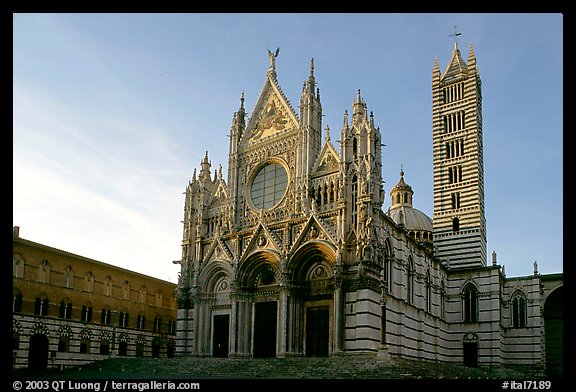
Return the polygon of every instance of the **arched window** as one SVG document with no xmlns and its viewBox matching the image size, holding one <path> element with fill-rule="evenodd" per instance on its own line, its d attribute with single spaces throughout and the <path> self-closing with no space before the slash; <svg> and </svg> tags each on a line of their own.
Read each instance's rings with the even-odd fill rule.
<svg viewBox="0 0 576 392">
<path fill-rule="evenodd" d="M 47 316 L 48 314 L 49 302 L 48 298 L 44 295 L 39 295 L 41 296 L 36 297 L 35 302 L 34 314 L 38 316 Z"/>
<path fill-rule="evenodd" d="M 89 292 L 93 292 L 94 290 L 94 284 L 95 278 L 93 273 L 89 271 L 86 276 L 86 290 Z"/>
<path fill-rule="evenodd" d="M 22 295 L 19 289 L 15 288 L 13 290 L 13 313 L 18 313 L 22 311 L 23 296 Z"/>
<path fill-rule="evenodd" d="M 153 331 L 156 332 L 160 332 L 162 323 L 160 316 L 156 315 L 153 322 Z"/>
<path fill-rule="evenodd" d="M 527 327 L 527 303 L 525 295 L 522 291 L 518 290 L 514 294 L 512 298 L 512 308 L 511 306 L 512 314 L 512 326 L 515 328 Z"/>
<path fill-rule="evenodd" d="M 432 282 L 430 272 L 428 269 L 426 276 L 426 311 L 430 313 L 432 309 Z"/>
<path fill-rule="evenodd" d="M 352 197 L 351 206 L 352 220 L 352 224 L 353 228 L 356 228 L 357 220 L 357 204 L 358 182 L 357 177 L 355 174 L 352 179 Z"/>
<path fill-rule="evenodd" d="M 20 253 L 16 253 L 13 257 L 13 276 L 19 278 L 23 278 L 24 276 L 24 269 L 25 263 L 24 258 Z"/>
<path fill-rule="evenodd" d="M 101 312 L 101 324 L 108 325 L 110 325 L 112 316 L 110 308 L 103 308 Z"/>
<path fill-rule="evenodd" d="M 137 329 L 145 329 L 145 325 L 146 319 L 145 315 L 141 314 L 140 313 L 137 317 Z"/>
<path fill-rule="evenodd" d="M 70 338 L 67 336 L 61 336 L 59 337 L 58 346 L 58 352 L 69 352 Z"/>
<path fill-rule="evenodd" d="M 72 309 L 72 305 L 70 300 L 69 299 L 65 299 L 61 301 L 59 311 L 59 317 L 65 319 L 71 319 Z"/>
<path fill-rule="evenodd" d="M 92 316 L 93 310 L 92 306 L 88 304 L 89 305 L 84 305 L 82 306 L 81 321 L 87 322 L 91 322 L 92 320 Z"/>
<path fill-rule="evenodd" d="M 407 302 L 412 303 L 413 303 L 414 291 L 414 266 L 413 262 L 411 258 L 410 257 L 408 262 L 407 281 Z"/>
<path fill-rule="evenodd" d="M 44 259 L 41 263 L 39 269 L 38 282 L 43 283 L 50 284 L 51 278 L 51 266 L 48 260 Z"/>
<path fill-rule="evenodd" d="M 128 327 L 129 317 L 129 315 L 127 311 L 121 311 L 119 315 L 119 325 L 122 327 Z"/>
<path fill-rule="evenodd" d="M 125 280 L 123 283 L 123 299 L 125 300 L 129 300 L 130 298 L 130 286 L 128 280 Z"/>
<path fill-rule="evenodd" d="M 474 322 L 478 322 L 478 292 L 476 287 L 473 283 L 468 283 L 463 289 L 462 295 L 463 303 L 463 321 L 471 323 Z"/>
<path fill-rule="evenodd" d="M 111 296 L 112 294 L 112 287 L 113 287 L 112 283 L 112 279 L 110 276 L 106 276 L 108 277 L 105 280 L 105 295 L 107 296 Z"/>
<path fill-rule="evenodd" d="M 74 272 L 72 267 L 70 266 L 68 266 L 64 275 L 64 287 L 69 288 L 73 288 L 74 280 Z"/>
</svg>

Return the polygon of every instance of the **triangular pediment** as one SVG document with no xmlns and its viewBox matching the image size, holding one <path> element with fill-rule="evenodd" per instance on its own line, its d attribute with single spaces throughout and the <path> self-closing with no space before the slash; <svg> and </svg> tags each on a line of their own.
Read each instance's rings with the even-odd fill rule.
<svg viewBox="0 0 576 392">
<path fill-rule="evenodd" d="M 225 182 L 223 180 L 218 183 L 218 184 L 212 196 L 212 199 L 209 208 L 215 208 L 223 205 L 226 203 L 227 195 L 227 191 Z"/>
<path fill-rule="evenodd" d="M 337 152 L 330 142 L 326 141 L 313 170 L 313 176 L 319 176 L 328 174 L 333 173 L 338 171 L 340 166 L 339 164 L 340 162 L 339 157 Z"/>
<path fill-rule="evenodd" d="M 222 260 L 232 261 L 234 258 L 232 253 L 226 242 L 221 240 L 220 238 L 216 238 L 212 243 L 208 250 L 205 258 L 204 259 L 205 261 Z"/>
<path fill-rule="evenodd" d="M 291 249 L 290 253 L 293 254 L 299 248 L 307 242 L 312 241 L 325 241 L 336 247 L 337 242 L 335 236 L 323 221 L 317 218 L 316 215 L 312 214 L 298 235 Z"/>
<path fill-rule="evenodd" d="M 240 259 L 240 262 L 244 260 L 251 254 L 255 252 L 262 251 L 271 251 L 279 255 L 282 253 L 282 247 L 275 235 L 273 235 L 261 222 L 256 228 L 248 244 L 244 250 Z"/>
<path fill-rule="evenodd" d="M 250 145 L 258 143 L 265 140 L 267 141 L 277 136 L 281 135 L 298 128 L 299 121 L 295 112 L 278 85 L 274 77 L 269 74 L 266 79 L 266 82 L 260 94 L 254 110 L 249 119 L 242 141 L 246 145 Z"/>
</svg>

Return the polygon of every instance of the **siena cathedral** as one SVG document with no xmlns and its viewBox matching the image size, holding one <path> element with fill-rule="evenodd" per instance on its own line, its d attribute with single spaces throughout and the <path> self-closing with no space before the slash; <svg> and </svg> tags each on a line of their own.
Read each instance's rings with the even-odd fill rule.
<svg viewBox="0 0 576 392">
<path fill-rule="evenodd" d="M 484 201 L 481 80 L 472 44 L 465 62 L 456 42 L 451 59 L 442 73 L 436 57 L 432 71 L 432 111 L 434 210 L 432 219 L 413 206 L 413 191 L 400 170 L 398 182 L 389 192 L 391 207 L 384 211 L 385 192 L 382 176 L 382 134 L 359 91 L 351 92 L 352 108 L 345 111 L 338 146 L 330 140 L 330 130 L 322 127 L 322 106 L 311 60 L 308 79 L 304 81 L 297 112 L 281 90 L 275 65 L 278 54 L 268 51 L 270 63 L 262 89 L 250 117 L 244 109 L 244 94 L 231 122 L 227 179 L 221 169 L 213 174 L 207 152 L 186 188 L 181 267 L 177 293 L 178 309 L 176 355 L 227 357 L 262 357 L 367 355 L 384 362 L 400 357 L 472 365 L 528 365 L 556 374 L 562 373 L 563 321 L 563 274 L 540 274 L 535 261 L 533 275 L 507 278 L 493 251 L 487 261 Z"/>
</svg>

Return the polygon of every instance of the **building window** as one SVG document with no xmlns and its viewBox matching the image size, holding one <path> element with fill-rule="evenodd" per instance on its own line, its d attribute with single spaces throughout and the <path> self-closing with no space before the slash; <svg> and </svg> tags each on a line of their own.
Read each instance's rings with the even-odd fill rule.
<svg viewBox="0 0 576 392">
<path fill-rule="evenodd" d="M 512 326 L 515 328 L 521 328 L 527 326 L 527 305 L 525 296 L 522 292 L 518 291 L 519 292 L 515 293 L 512 299 Z"/>
<path fill-rule="evenodd" d="M 22 311 L 23 297 L 21 293 L 16 289 L 13 295 L 13 313 L 18 313 Z"/>
<path fill-rule="evenodd" d="M 137 318 L 137 329 L 145 329 L 145 316 L 143 315 L 138 315 Z"/>
<path fill-rule="evenodd" d="M 432 309 L 432 283 L 430 273 L 431 272 L 427 271 L 426 282 L 426 311 L 430 313 Z"/>
<path fill-rule="evenodd" d="M 129 300 L 130 298 L 130 286 L 128 280 L 125 280 L 123 283 L 123 299 L 125 300 Z"/>
<path fill-rule="evenodd" d="M 454 217 L 452 220 L 452 230 L 455 232 L 459 231 L 459 219 L 458 217 Z"/>
<path fill-rule="evenodd" d="M 174 334 L 176 333 L 176 322 L 172 320 L 168 321 L 168 333 L 173 335 Z"/>
<path fill-rule="evenodd" d="M 58 352 L 69 352 L 69 341 L 70 341 L 69 337 L 63 336 L 62 335 L 59 339 L 58 344 Z"/>
<path fill-rule="evenodd" d="M 287 188 L 288 182 L 288 176 L 286 171 L 282 165 L 278 163 L 270 163 L 261 168 L 252 182 L 251 187 L 251 198 L 253 205 L 260 209 L 266 209 L 274 207 L 282 198 Z"/>
<path fill-rule="evenodd" d="M 101 341 L 100 346 L 100 354 L 106 355 L 110 354 L 110 344 L 108 341 L 104 340 L 105 341 Z"/>
<path fill-rule="evenodd" d="M 129 316 L 128 312 L 120 312 L 119 317 L 119 325 L 122 327 L 128 327 Z"/>
<path fill-rule="evenodd" d="M 71 319 L 72 307 L 72 303 L 68 300 L 64 300 L 60 302 L 59 316 L 60 318 L 67 319 Z"/>
<path fill-rule="evenodd" d="M 82 308 L 81 321 L 87 322 L 91 322 L 92 320 L 92 316 L 93 310 L 91 306 L 89 306 L 83 305 Z"/>
<path fill-rule="evenodd" d="M 463 290 L 463 321 L 469 323 L 478 322 L 478 292 L 476 287 L 472 283 L 468 283 Z"/>
<path fill-rule="evenodd" d="M 88 272 L 86 278 L 86 290 L 89 292 L 93 292 L 94 290 L 94 283 L 95 279 L 93 274 L 92 272 Z"/>
<path fill-rule="evenodd" d="M 414 266 L 412 260 L 410 259 L 409 261 L 407 275 L 407 300 L 409 303 L 413 303 L 414 289 Z"/>
<path fill-rule="evenodd" d="M 453 192 L 451 195 L 452 209 L 456 209 L 460 208 L 460 192 Z"/>
<path fill-rule="evenodd" d="M 358 182 L 357 177 L 355 174 L 352 179 L 352 200 L 351 205 L 352 223 L 352 227 L 356 229 L 357 221 L 357 204 Z"/>
<path fill-rule="evenodd" d="M 136 346 L 136 351 L 135 353 L 137 357 L 141 357 L 144 356 L 144 344 L 142 343 L 137 343 Z"/>
<path fill-rule="evenodd" d="M 118 355 L 122 356 L 126 356 L 128 352 L 128 343 L 125 341 L 121 341 L 119 342 L 118 351 Z"/>
<path fill-rule="evenodd" d="M 86 354 L 90 353 L 90 347 L 91 341 L 88 339 L 85 338 L 81 340 L 80 345 L 80 353 L 86 353 Z"/>
<path fill-rule="evenodd" d="M 111 323 L 111 310 L 109 309 L 102 309 L 101 316 L 101 324 L 108 325 L 112 324 Z"/>
<path fill-rule="evenodd" d="M 41 299 L 43 298 L 37 297 L 35 301 L 35 303 L 34 314 L 38 316 L 47 316 L 48 314 L 49 302 L 47 298 Z"/>
<path fill-rule="evenodd" d="M 161 318 L 158 316 L 156 316 L 153 322 L 153 331 L 156 332 L 160 332 L 161 328 L 161 323 L 162 325 Z"/>
<path fill-rule="evenodd" d="M 68 266 L 64 275 L 64 287 L 67 288 L 73 288 L 74 274 L 73 270 L 71 266 Z"/>
<path fill-rule="evenodd" d="M 39 282 L 42 283 L 50 284 L 51 276 L 51 267 L 47 259 L 44 259 L 41 263 L 39 270 Z"/>
</svg>

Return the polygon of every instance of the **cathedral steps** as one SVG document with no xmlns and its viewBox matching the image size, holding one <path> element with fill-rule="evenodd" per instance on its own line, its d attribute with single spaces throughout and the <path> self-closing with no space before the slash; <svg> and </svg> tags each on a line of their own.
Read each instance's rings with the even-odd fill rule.
<svg viewBox="0 0 576 392">
<path fill-rule="evenodd" d="M 532 372 L 505 368 L 471 368 L 458 365 L 424 361 L 400 360 L 386 365 L 377 363 L 373 358 L 350 356 L 322 358 L 267 358 L 263 359 L 243 358 L 180 357 L 176 358 L 123 357 L 111 358 L 79 368 L 60 371 L 54 370 L 45 372 L 41 377 L 68 378 L 136 379 L 232 379 L 500 379 L 504 378 L 515 379 L 530 379 L 541 378 Z M 35 377 L 33 373 L 16 371 L 15 376 L 26 378 Z"/>
</svg>

